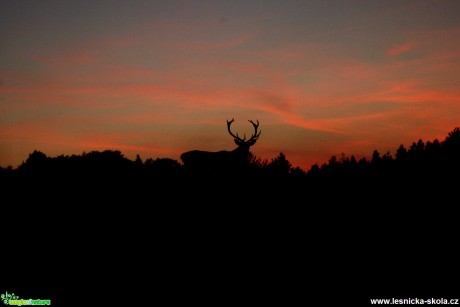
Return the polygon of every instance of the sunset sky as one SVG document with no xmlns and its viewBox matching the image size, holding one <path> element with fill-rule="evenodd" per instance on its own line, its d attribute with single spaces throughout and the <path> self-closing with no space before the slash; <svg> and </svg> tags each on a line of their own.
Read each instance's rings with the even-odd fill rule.
<svg viewBox="0 0 460 307">
<path fill-rule="evenodd" d="M 182 152 L 194 149 L 214 151 L 235 149 L 236 145 L 226 129 L 226 119 L 236 118 L 232 127 L 235 132 L 250 134 L 253 128 L 247 119 L 259 120 L 262 134 L 250 151 L 262 158 L 270 159 L 283 152 L 292 164 L 308 170 L 312 164 L 326 162 L 331 155 L 369 156 L 374 149 L 392 152 L 401 144 L 409 145 L 414 140 L 442 139 L 455 127 L 460 126 L 460 0 L 422 0 L 412 1 L 356 0 L 274 1 L 270 0 L 184 1 L 82 1 L 14 1 L 0 0 L 0 166 L 18 166 L 35 148 L 50 156 L 78 154 L 94 150 L 116 149 L 132 160 L 138 154 L 143 158 L 178 158 Z"/>
</svg>

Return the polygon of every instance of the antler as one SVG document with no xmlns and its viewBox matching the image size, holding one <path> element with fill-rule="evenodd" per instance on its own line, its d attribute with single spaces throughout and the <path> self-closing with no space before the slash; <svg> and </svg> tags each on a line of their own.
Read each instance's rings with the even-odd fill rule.
<svg viewBox="0 0 460 307">
<path fill-rule="evenodd" d="M 242 139 L 239 137 L 238 132 L 236 135 L 232 133 L 230 127 L 233 122 L 234 122 L 234 118 L 233 117 L 231 121 L 227 120 L 227 126 L 229 134 L 233 137 L 234 137 L 235 141 L 238 145 L 242 145 L 244 143 L 248 144 L 251 146 L 256 142 L 259 137 L 261 133 L 261 131 L 258 132 L 259 121 L 257 119 L 257 123 L 255 123 L 251 120 L 247 120 L 253 125 L 255 131 L 253 135 L 246 141 L 246 136 L 244 133 L 244 138 Z"/>
<path fill-rule="evenodd" d="M 257 132 L 259 124 L 259 121 L 257 120 L 256 119 L 257 123 L 256 125 L 252 120 L 248 120 L 253 126 L 255 131 L 254 133 L 248 141 L 248 142 L 253 141 L 255 143 L 259 137 L 261 133 L 261 131 Z"/>
<path fill-rule="evenodd" d="M 234 118 L 231 119 L 233 120 L 228 121 L 227 119 L 227 125 L 228 131 L 231 136 L 235 138 L 235 141 L 244 142 L 245 142 L 246 138 L 245 134 L 244 133 L 244 138 L 242 139 L 238 136 L 238 132 L 236 135 L 232 133 L 230 127 L 233 122 L 234 122 Z"/>
</svg>

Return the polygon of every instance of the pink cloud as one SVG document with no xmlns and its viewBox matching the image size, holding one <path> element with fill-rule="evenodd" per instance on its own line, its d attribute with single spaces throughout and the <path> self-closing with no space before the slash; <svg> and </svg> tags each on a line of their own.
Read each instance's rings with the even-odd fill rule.
<svg viewBox="0 0 460 307">
<path fill-rule="evenodd" d="M 416 45 L 414 42 L 410 42 L 406 43 L 400 44 L 390 47 L 386 52 L 387 55 L 393 57 L 398 56 L 402 54 L 408 53 L 409 51 L 413 50 Z"/>
</svg>

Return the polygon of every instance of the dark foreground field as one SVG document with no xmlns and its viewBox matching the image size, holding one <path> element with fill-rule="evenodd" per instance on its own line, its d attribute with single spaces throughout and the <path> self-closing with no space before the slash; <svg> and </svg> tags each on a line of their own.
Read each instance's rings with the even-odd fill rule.
<svg viewBox="0 0 460 307">
<path fill-rule="evenodd" d="M 458 195 L 451 179 L 421 180 L 374 180 L 353 179 L 327 180 L 258 178 L 258 180 L 203 178 L 141 182 L 134 180 L 128 182 L 112 177 L 104 180 L 54 180 L 10 182 L 3 194 L 6 200 L 2 205 L 5 248 L 2 253 L 10 268 L 27 273 L 28 278 L 20 278 L 19 284 L 47 290 L 61 306 L 73 304 L 80 293 L 89 291 L 88 298 L 96 294 L 112 306 L 124 299 L 132 300 L 130 293 L 136 293 L 136 299 L 159 303 L 166 300 L 171 304 L 270 303 L 289 305 L 299 302 L 317 305 L 341 304 L 366 305 L 368 298 L 393 297 L 451 297 L 458 293 L 458 281 L 449 279 L 458 261 L 456 249 L 458 217 L 457 212 Z"/>
<path fill-rule="evenodd" d="M 106 306 L 115 305 L 201 304 L 352 305 L 369 305 L 369 298 L 460 298 L 458 275 L 458 194 L 459 180 L 458 145 L 448 150 L 441 142 L 440 152 L 430 157 L 425 150 L 410 158 L 400 156 L 387 161 L 382 157 L 357 165 L 351 160 L 333 161 L 306 174 L 298 171 L 271 171 L 261 172 L 201 174 L 183 172 L 168 160 L 168 173 L 156 168 L 156 175 L 133 168 L 133 161 L 127 163 L 123 157 L 115 163 L 67 163 L 65 158 L 53 160 L 37 152 L 18 169 L 3 169 L 1 174 L 2 186 L 2 281 L 8 284 L 7 291 L 22 291 L 24 297 L 42 294 L 52 297 L 57 306 L 81 305 L 82 301 L 102 300 Z"/>
</svg>

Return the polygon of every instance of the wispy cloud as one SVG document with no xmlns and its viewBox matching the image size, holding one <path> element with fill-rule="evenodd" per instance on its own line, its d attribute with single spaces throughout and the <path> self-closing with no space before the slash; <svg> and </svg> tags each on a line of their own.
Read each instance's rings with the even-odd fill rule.
<svg viewBox="0 0 460 307">
<path fill-rule="evenodd" d="M 415 48 L 416 44 L 413 42 L 409 42 L 401 44 L 400 44 L 393 46 L 388 49 L 386 53 L 387 55 L 392 57 L 399 56 L 399 55 L 407 53 L 411 51 Z"/>
</svg>

